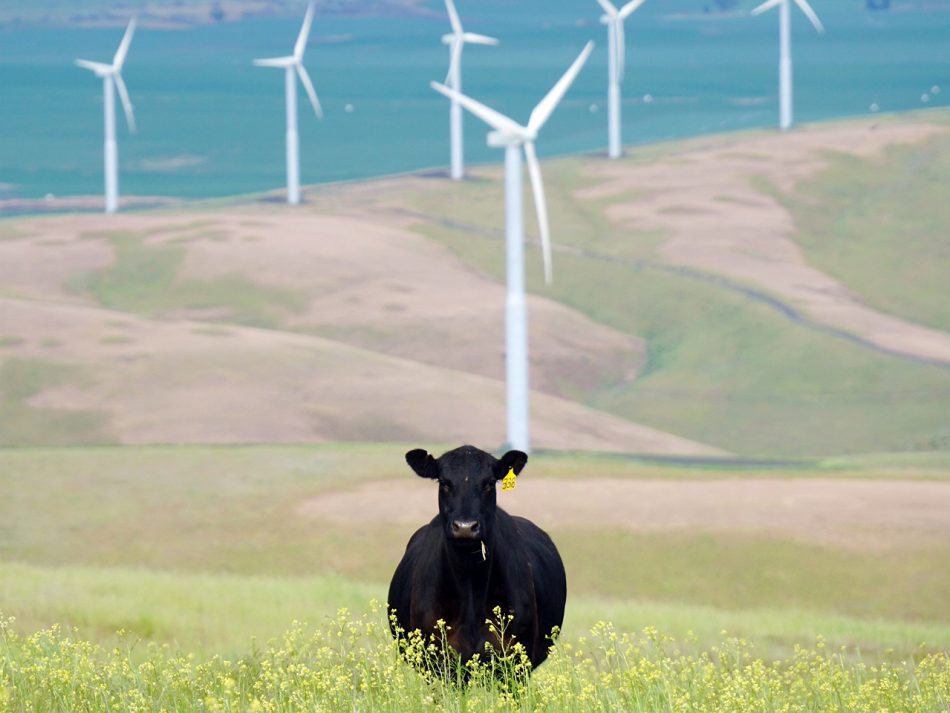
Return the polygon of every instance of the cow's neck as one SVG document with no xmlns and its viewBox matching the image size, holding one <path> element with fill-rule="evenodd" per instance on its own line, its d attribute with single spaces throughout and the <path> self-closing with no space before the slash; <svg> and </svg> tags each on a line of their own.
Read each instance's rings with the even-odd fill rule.
<svg viewBox="0 0 950 713">
<path fill-rule="evenodd" d="M 483 580 L 487 583 L 491 571 L 494 558 L 493 548 L 490 544 L 479 541 L 461 543 L 445 541 L 443 549 L 443 561 L 446 567 L 447 573 L 452 579 L 460 584 L 470 585 L 475 584 Z"/>
<path fill-rule="evenodd" d="M 494 554 L 492 545 L 486 543 L 483 557 L 482 542 L 475 541 L 470 544 L 446 542 L 444 546 L 444 570 L 445 584 L 455 591 L 455 598 L 461 610 L 480 617 L 486 606 L 494 567 Z"/>
</svg>

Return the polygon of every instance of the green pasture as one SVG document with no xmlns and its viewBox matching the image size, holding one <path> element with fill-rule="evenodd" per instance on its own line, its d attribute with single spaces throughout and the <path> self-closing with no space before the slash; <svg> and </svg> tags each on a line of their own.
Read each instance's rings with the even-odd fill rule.
<svg viewBox="0 0 950 713">
<path fill-rule="evenodd" d="M 106 443 L 110 440 L 106 434 L 106 415 L 92 411 L 69 411 L 46 408 L 29 403 L 30 399 L 44 389 L 67 383 L 82 383 L 87 376 L 80 367 L 43 359 L 9 358 L 4 360 L 0 350 L 0 445 L 55 445 L 77 443 Z"/>
<path fill-rule="evenodd" d="M 115 262 L 106 269 L 77 277 L 70 286 L 73 291 L 88 297 L 104 307 L 151 317 L 169 314 L 176 311 L 215 308 L 224 311 L 217 319 L 223 322 L 259 327 L 276 328 L 284 316 L 301 311 L 307 304 L 305 296 L 287 288 L 261 285 L 243 275 L 235 274 L 209 279 L 184 278 L 180 273 L 186 253 L 183 244 L 196 239 L 217 239 L 229 237 L 227 230 L 220 234 L 196 221 L 188 225 L 142 231 L 107 231 L 87 234 L 83 238 L 93 240 L 108 240 L 116 252 Z M 163 232 L 170 232 L 176 235 L 171 244 L 152 245 L 145 243 L 145 238 Z"/>
<path fill-rule="evenodd" d="M 296 507 L 309 497 L 368 481 L 416 479 L 401 458 L 409 445 L 353 445 L 212 447 L 182 446 L 0 449 L 0 608 L 24 633 L 53 622 L 78 627 L 85 637 L 109 643 L 120 628 L 147 641 L 170 642 L 204 653 L 237 652 L 253 635 L 260 640 L 277 635 L 295 618 L 313 623 L 342 606 L 363 612 L 371 599 L 384 600 L 388 579 L 414 527 L 359 519 L 340 525 L 300 515 Z M 653 625 L 675 637 L 694 632 L 700 644 L 714 643 L 722 629 L 751 640 L 767 654 L 782 654 L 822 633 L 831 643 L 856 646 L 873 658 L 893 648 L 911 656 L 923 642 L 928 650 L 950 648 L 950 544 L 910 541 L 883 551 L 862 552 L 740 532 L 632 533 L 594 527 L 568 528 L 545 522 L 562 552 L 569 575 L 570 602 L 565 635 L 571 637 L 601 618 L 627 631 Z M 775 466 L 705 463 L 693 467 L 612 456 L 542 453 L 534 456 L 522 477 L 558 480 L 593 478 L 700 479 L 785 477 L 947 479 L 950 465 L 945 458 L 888 456 Z"/>
<path fill-rule="evenodd" d="M 78 637 L 114 647 L 124 638 L 143 646 L 150 641 L 204 656 L 238 657 L 250 647 L 252 640 L 262 643 L 283 633 L 297 621 L 317 628 L 344 608 L 356 615 L 369 614 L 373 601 L 384 604 L 388 582 L 361 583 L 330 574 L 293 577 L 164 571 L 124 567 L 53 567 L 8 563 L 0 565 L 0 600 L 3 614 L 16 617 L 12 627 L 25 635 L 54 623 L 74 629 Z M 692 638 L 692 649 L 712 646 L 721 640 L 724 632 L 753 642 L 762 654 L 777 658 L 789 655 L 796 645 L 809 646 L 820 636 L 833 647 L 848 646 L 852 657 L 859 654 L 870 661 L 892 655 L 912 658 L 926 652 L 950 650 L 950 619 L 945 623 L 924 623 L 841 615 L 803 607 L 766 606 L 735 609 L 647 600 L 570 594 L 564 628 L 564 639 L 575 642 L 599 621 L 609 621 L 620 631 L 637 632 L 650 626 L 682 642 Z"/>
</svg>

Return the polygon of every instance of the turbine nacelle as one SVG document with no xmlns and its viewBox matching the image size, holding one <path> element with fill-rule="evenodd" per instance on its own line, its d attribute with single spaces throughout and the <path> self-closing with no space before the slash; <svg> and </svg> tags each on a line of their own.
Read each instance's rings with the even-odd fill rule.
<svg viewBox="0 0 950 713">
<path fill-rule="evenodd" d="M 106 79 L 112 77 L 119 95 L 128 126 L 131 133 L 136 133 L 136 127 L 133 108 L 128 92 L 121 73 L 136 26 L 136 19 L 134 15 L 130 20 L 122 39 L 111 64 L 80 59 L 75 60 L 76 66 L 92 71 L 99 78 Z"/>
<path fill-rule="evenodd" d="M 565 73 L 531 112 L 527 126 L 523 126 L 497 111 L 453 89 L 436 82 L 430 82 L 431 87 L 448 98 L 456 102 L 494 129 L 487 135 L 488 146 L 510 148 L 519 147 L 523 148 L 536 208 L 544 265 L 545 283 L 552 282 L 551 250 L 548 219 L 540 168 L 534 146 L 534 142 L 539 132 L 565 94 L 589 56 L 593 48 L 593 42 L 589 42 Z"/>
<path fill-rule="evenodd" d="M 646 0 L 631 0 L 620 8 L 615 7 L 609 0 L 597 0 L 598 4 L 602 7 L 605 12 L 604 17 L 610 19 L 624 20 L 641 6 Z"/>
<path fill-rule="evenodd" d="M 89 70 L 94 72 L 97 77 L 102 78 L 116 74 L 116 70 L 112 65 L 99 62 L 90 61 L 81 59 L 74 60 L 75 65 Z"/>
<path fill-rule="evenodd" d="M 607 0 L 596 0 L 605 12 L 600 18 L 600 22 L 606 26 L 614 35 L 613 57 L 615 64 L 617 81 L 622 83 L 625 69 L 625 38 L 624 21 L 646 1 L 644 0 L 631 0 L 618 9 Z"/>
<path fill-rule="evenodd" d="M 805 15 L 809 20 L 818 33 L 825 33 L 825 29 L 817 14 L 810 5 L 807 0 L 768 0 L 752 10 L 750 14 L 754 16 L 765 12 L 786 2 L 793 1 Z"/>
<path fill-rule="evenodd" d="M 257 59 L 253 60 L 253 64 L 256 66 L 266 67 L 285 68 L 292 67 L 298 64 L 297 58 L 291 56 L 285 57 Z"/>
<path fill-rule="evenodd" d="M 314 12 L 314 2 L 311 0 L 308 7 L 291 56 L 257 59 L 252 62 L 256 66 L 273 68 L 294 69 L 308 96 L 309 100 L 317 118 L 323 118 L 322 108 L 310 77 L 303 63 L 303 57 L 306 47 L 312 23 Z"/>
<path fill-rule="evenodd" d="M 524 133 L 520 134 L 498 131 L 492 131 L 487 134 L 487 145 L 494 148 L 506 148 L 510 146 L 522 145 L 528 142 L 533 142 L 536 138 L 536 134 L 529 133 L 526 128 Z"/>
<path fill-rule="evenodd" d="M 453 32 L 442 35 L 442 43 L 451 47 L 450 63 L 445 82 L 449 82 L 455 71 L 459 69 L 463 45 L 466 43 L 488 45 L 498 45 L 499 39 L 464 31 L 456 9 L 453 0 L 445 0 L 446 7 Z"/>
</svg>

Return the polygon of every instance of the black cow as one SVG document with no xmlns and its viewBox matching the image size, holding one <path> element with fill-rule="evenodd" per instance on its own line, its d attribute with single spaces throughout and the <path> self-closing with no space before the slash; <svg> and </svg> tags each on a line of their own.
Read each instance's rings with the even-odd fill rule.
<svg viewBox="0 0 950 713">
<path fill-rule="evenodd" d="M 420 448 L 407 452 L 406 460 L 418 476 L 439 481 L 439 515 L 413 534 L 391 581 L 387 603 L 395 615 L 395 624 L 406 633 L 418 629 L 426 636 L 436 633 L 438 620 L 445 621 L 447 642 L 467 662 L 475 653 L 486 654 L 486 641 L 496 651 L 500 643 L 489 630 L 486 620 L 494 620 L 493 609 L 499 606 L 503 616 L 513 617 L 505 632 L 506 645 L 509 635 L 522 644 L 533 667 L 546 660 L 553 628 L 561 628 L 566 598 L 566 575 L 558 551 L 548 535 L 528 519 L 510 515 L 496 505 L 496 483 L 512 471 L 516 476 L 528 461 L 525 453 L 511 450 L 500 459 L 469 445 L 449 451 L 437 459 Z"/>
</svg>

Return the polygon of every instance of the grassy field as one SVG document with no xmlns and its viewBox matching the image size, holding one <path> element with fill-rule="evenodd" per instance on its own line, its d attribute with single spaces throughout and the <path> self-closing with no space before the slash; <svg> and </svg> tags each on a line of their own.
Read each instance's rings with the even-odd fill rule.
<svg viewBox="0 0 950 713">
<path fill-rule="evenodd" d="M 253 640 L 263 642 L 279 636 L 297 620 L 315 628 L 344 608 L 356 615 L 369 614 L 373 600 L 384 602 L 387 582 L 361 583 L 332 574 L 292 577 L 268 575 L 208 574 L 111 567 L 43 566 L 3 563 L 0 593 L 4 614 L 16 617 L 12 628 L 26 635 L 55 623 L 72 630 L 80 637 L 111 648 L 125 639 L 143 646 L 149 642 L 164 644 L 207 658 L 217 655 L 232 659 L 245 653 Z M 848 646 L 848 655 L 874 662 L 891 656 L 907 658 L 950 649 L 950 623 L 904 621 L 879 617 L 865 618 L 825 612 L 803 606 L 734 608 L 642 600 L 629 594 L 623 598 L 571 594 L 565 621 L 564 639 L 575 642 L 599 621 L 610 621 L 619 631 L 638 632 L 650 626 L 698 650 L 720 643 L 724 631 L 752 642 L 762 656 L 778 659 L 790 655 L 796 645 L 811 646 L 820 635 L 833 647 Z"/>
<path fill-rule="evenodd" d="M 114 245 L 116 262 L 107 269 L 77 278 L 71 286 L 76 292 L 87 296 L 108 309 L 150 316 L 157 316 L 181 310 L 197 310 L 215 308 L 228 310 L 219 318 L 224 322 L 275 329 L 286 315 L 303 310 L 307 303 L 305 296 L 289 289 L 261 286 L 239 274 L 204 280 L 180 278 L 181 265 L 187 254 L 180 243 L 203 239 L 221 238 L 212 231 L 199 230 L 176 238 L 179 244 L 156 246 L 145 246 L 143 239 L 160 231 L 126 231 L 100 232 L 88 237 L 105 237 Z"/>
<path fill-rule="evenodd" d="M 33 406 L 28 400 L 46 388 L 69 382 L 74 383 L 82 381 L 82 370 L 73 365 L 38 359 L 8 359 L 0 363 L 0 446 L 13 444 L 24 445 L 46 444 L 55 445 L 79 442 L 92 443 L 104 443 L 110 440 L 104 432 L 105 416 L 91 411 L 69 412 Z"/>
<path fill-rule="evenodd" d="M 357 612 L 373 597 L 383 599 L 387 580 L 414 527 L 395 522 L 335 521 L 301 516 L 298 504 L 321 493 L 350 490 L 363 482 L 405 481 L 408 489 L 416 480 L 402 463 L 403 446 L 318 446 L 88 448 L 0 450 L 0 558 L 7 569 L 0 586 L 0 610 L 17 617 L 25 631 L 48 622 L 76 625 L 98 640 L 121 628 L 149 639 L 176 641 L 208 651 L 239 647 L 252 632 L 260 639 L 276 635 L 295 618 L 312 620 L 343 605 Z M 910 655 L 923 640 L 938 648 L 950 646 L 950 547 L 940 541 L 904 539 L 885 549 L 804 542 L 776 534 L 682 529 L 666 533 L 621 531 L 594 524 L 564 528 L 545 522 L 562 551 L 570 577 L 569 636 L 600 618 L 609 618 L 626 630 L 654 624 L 677 636 L 693 630 L 708 644 L 723 628 L 781 652 L 822 632 L 834 643 L 859 644 L 866 653 L 897 646 Z M 774 468 L 665 465 L 627 458 L 540 453 L 532 459 L 528 477 L 568 482 L 589 477 L 662 481 L 830 477 L 845 480 L 944 482 L 950 475 L 947 460 L 933 457 L 861 459 Z M 261 612 L 269 599 L 275 604 L 265 617 Z M 802 612 L 794 624 L 787 611 Z"/>
<path fill-rule="evenodd" d="M 417 480 L 403 464 L 401 445 L 324 445 L 320 446 L 9 448 L 0 451 L 0 710 L 311 710 L 317 708 L 395 710 L 573 710 L 579 701 L 602 710 L 809 710 L 946 710 L 950 696 L 950 605 L 950 546 L 898 537 L 890 548 L 869 550 L 738 531 L 621 532 L 592 524 L 579 530 L 545 522 L 565 557 L 570 591 L 563 636 L 552 658 L 529 680 L 518 674 L 499 687 L 477 672 L 472 686 L 462 689 L 427 680 L 401 661 L 380 608 L 389 576 L 413 527 L 357 518 L 349 524 L 301 517 L 296 505 L 308 498 L 373 483 Z M 665 464 L 629 457 L 544 453 L 534 455 L 525 476 L 567 484 L 591 478 L 645 482 L 785 481 L 947 483 L 950 464 L 942 454 L 894 455 L 780 464 Z"/>
</svg>

